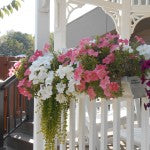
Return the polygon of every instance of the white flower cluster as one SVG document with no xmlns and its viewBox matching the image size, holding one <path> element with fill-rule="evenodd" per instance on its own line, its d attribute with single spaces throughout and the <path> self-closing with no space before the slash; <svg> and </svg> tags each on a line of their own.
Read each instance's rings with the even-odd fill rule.
<svg viewBox="0 0 150 150">
<path fill-rule="evenodd" d="M 124 43 L 123 48 L 122 50 L 125 51 L 129 51 L 129 53 L 132 53 L 133 51 L 132 47 L 128 45 L 125 45 Z"/>
<path fill-rule="evenodd" d="M 76 94 L 75 89 L 75 85 L 79 84 L 74 78 L 74 72 L 73 74 L 74 68 L 70 65 L 64 66 L 60 65 L 58 70 L 56 72 L 56 76 L 57 76 L 61 79 L 63 79 L 65 77 L 67 78 L 69 82 L 68 85 L 62 83 L 58 83 L 56 86 L 58 93 L 57 97 L 56 98 L 57 101 L 61 103 L 65 102 L 66 101 L 65 98 L 66 100 L 64 93 L 63 95 L 64 91 L 65 91 L 67 95 L 73 95 L 75 92 Z M 65 90 L 66 88 L 66 92 Z"/>
<path fill-rule="evenodd" d="M 41 90 L 37 91 L 37 98 L 42 99 L 40 100 L 45 100 L 51 97 L 53 93 L 53 86 L 55 86 L 56 85 L 52 85 L 53 81 L 55 77 L 59 77 L 61 80 L 60 82 L 56 84 L 57 93 L 56 98 L 56 99 L 59 103 L 63 103 L 67 101 L 67 99 L 66 95 L 71 96 L 75 95 L 76 94 L 75 89 L 75 85 L 80 84 L 74 78 L 74 68 L 70 65 L 65 66 L 61 65 L 59 67 L 56 71 L 53 71 L 51 68 L 51 63 L 53 59 L 54 58 L 52 54 L 51 55 L 50 53 L 38 58 L 36 61 L 34 61 L 30 67 L 31 74 L 29 76 L 29 80 L 32 81 L 33 85 L 40 85 L 40 89 Z M 69 82 L 65 83 L 63 81 L 65 77 L 68 81 Z"/>
<path fill-rule="evenodd" d="M 146 60 L 150 59 L 150 45 L 145 44 L 143 45 L 139 45 L 141 46 L 137 47 L 137 52 L 138 50 L 140 55 L 144 55 L 144 56 Z"/>
<path fill-rule="evenodd" d="M 34 61 L 30 67 L 31 74 L 29 76 L 29 80 L 33 82 L 33 86 L 34 85 L 40 84 L 40 89 L 37 93 L 37 97 L 42 100 L 46 100 L 46 99 L 51 97 L 52 93 L 52 83 L 54 76 L 54 72 L 50 70 L 51 68 L 51 62 L 53 59 L 53 55 L 50 53 L 48 53 L 44 56 L 40 57 L 35 61 Z"/>
</svg>

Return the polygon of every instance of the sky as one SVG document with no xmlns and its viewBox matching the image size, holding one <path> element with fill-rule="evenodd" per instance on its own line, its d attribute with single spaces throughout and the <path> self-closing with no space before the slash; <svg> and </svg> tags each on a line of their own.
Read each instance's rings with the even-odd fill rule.
<svg viewBox="0 0 150 150">
<path fill-rule="evenodd" d="M 24 0 L 24 3 L 23 1 L 21 7 L 18 11 L 14 11 L 13 14 L 9 15 L 10 16 L 5 15 L 3 19 L 0 18 L 0 35 L 6 34 L 8 31 L 12 30 L 17 31 L 21 31 L 21 32 L 30 34 L 34 35 L 35 30 L 35 0 Z M 93 9 L 95 7 L 90 5 L 86 5 L 81 8 L 74 11 L 70 17 L 69 21 L 71 21 L 75 19 L 89 11 Z M 51 3 L 50 8 L 50 32 L 53 32 L 54 30 L 54 0 L 50 0 Z M 6 5 L 13 0 L 0 0 L 0 8 L 5 5 Z"/>
</svg>

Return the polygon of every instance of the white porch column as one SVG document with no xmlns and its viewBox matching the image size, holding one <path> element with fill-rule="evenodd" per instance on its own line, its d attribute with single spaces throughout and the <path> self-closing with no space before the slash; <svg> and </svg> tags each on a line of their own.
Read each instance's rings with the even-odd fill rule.
<svg viewBox="0 0 150 150">
<path fill-rule="evenodd" d="M 122 38 L 126 38 L 129 39 L 131 34 L 131 23 L 130 18 L 131 4 L 131 0 L 122 0 L 122 8 L 121 12 L 120 27 L 120 34 Z"/>
<path fill-rule="evenodd" d="M 49 12 L 50 6 L 50 0 L 35 0 L 36 7 L 35 8 L 35 50 L 37 49 L 41 49 L 43 48 L 45 43 L 49 43 L 50 29 L 50 10 Z"/>
<path fill-rule="evenodd" d="M 49 15 L 50 15 L 49 11 L 50 5 L 50 0 L 35 0 L 36 7 L 35 8 L 35 50 L 37 49 L 41 49 L 43 48 L 45 43 L 49 42 L 49 38 L 50 32 L 49 27 L 50 29 L 49 19 Z M 44 150 L 44 142 L 42 133 L 39 132 L 41 128 L 40 126 L 41 116 L 41 112 L 38 107 L 39 101 L 38 99 L 34 99 L 34 144 L 33 149 L 36 150 Z"/>
<path fill-rule="evenodd" d="M 66 22 L 67 24 L 66 15 L 66 0 L 55 0 L 55 15 L 54 30 L 54 48 L 56 51 L 63 48 L 66 48 Z"/>
</svg>

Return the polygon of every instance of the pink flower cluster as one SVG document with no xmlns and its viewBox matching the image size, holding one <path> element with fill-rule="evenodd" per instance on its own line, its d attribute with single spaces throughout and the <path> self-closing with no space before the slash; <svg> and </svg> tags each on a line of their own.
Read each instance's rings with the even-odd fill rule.
<svg viewBox="0 0 150 150">
<path fill-rule="evenodd" d="M 130 42 L 129 41 L 125 39 L 125 40 L 119 38 L 119 35 L 109 34 L 108 34 L 104 37 L 100 38 L 98 42 L 93 41 L 89 38 L 86 38 L 82 39 L 77 47 L 73 49 L 71 49 L 66 53 L 59 56 L 58 57 L 58 61 L 64 65 L 68 65 L 69 63 L 74 64 L 80 64 L 76 68 L 74 72 L 74 76 L 75 80 L 80 81 L 80 85 L 76 85 L 76 89 L 81 92 L 85 91 L 86 92 L 87 92 L 91 99 L 93 99 L 97 97 L 97 95 L 95 89 L 97 87 L 92 86 L 92 83 L 97 82 L 99 85 L 99 89 L 100 87 L 103 91 L 104 95 L 108 98 L 114 97 L 114 93 L 119 91 L 120 87 L 118 83 L 116 82 L 111 82 L 109 75 L 108 67 L 106 67 L 115 61 L 115 53 L 114 55 L 115 50 L 119 48 L 120 47 L 120 43 L 126 45 Z M 83 67 L 82 63 L 83 62 L 79 63 L 82 56 L 86 56 L 86 55 L 92 58 L 97 59 L 99 58 L 102 52 L 100 51 L 105 51 L 105 49 L 109 49 L 109 54 L 106 55 L 102 60 L 102 62 L 99 62 L 93 70 L 87 70 Z M 99 49 L 101 50 L 96 50 Z"/>
<path fill-rule="evenodd" d="M 18 86 L 17 86 L 20 94 L 25 95 L 23 96 L 28 97 L 28 101 L 29 100 L 32 98 L 32 94 L 30 93 L 28 89 L 31 88 L 32 82 L 27 79 L 29 78 L 26 77 L 24 78 L 23 79 L 19 81 Z"/>
<path fill-rule="evenodd" d="M 29 58 L 29 62 L 33 62 L 38 59 L 39 56 L 43 56 L 43 52 L 40 50 L 36 50 L 34 54 Z"/>
<path fill-rule="evenodd" d="M 31 95 L 30 90 L 32 85 L 32 81 L 29 81 L 29 76 L 31 72 L 29 69 L 27 64 L 24 64 L 24 68 L 26 69 L 24 73 L 24 78 L 21 80 L 19 80 L 18 87 L 17 85 L 19 92 L 19 93 L 28 98 L 29 101 L 32 97 L 32 93 Z"/>
<path fill-rule="evenodd" d="M 21 64 L 20 60 L 19 62 L 18 60 L 14 65 L 14 66 L 9 69 L 9 74 L 8 72 L 9 77 L 15 74 L 15 71 L 18 70 Z"/>
<path fill-rule="evenodd" d="M 106 65 L 97 65 L 95 69 L 91 71 L 87 70 L 84 70 L 81 64 L 80 65 L 80 66 L 75 69 L 74 76 L 75 80 L 79 80 L 80 82 L 80 84 L 76 86 L 77 90 L 81 91 L 80 92 L 84 91 L 88 91 L 87 92 L 91 99 L 97 98 L 95 97 L 97 96 L 96 94 L 93 87 L 92 86 L 86 87 L 87 84 L 95 81 L 99 82 L 99 87 L 101 87 L 103 89 L 105 96 L 109 98 L 113 97 L 113 92 L 118 92 L 118 91 L 120 87 L 118 83 L 116 82 L 111 82 L 109 76 L 108 77 L 109 71 L 107 71 L 107 69 Z"/>
<path fill-rule="evenodd" d="M 138 43 L 143 44 L 145 44 L 145 41 L 143 40 L 144 39 L 136 35 L 135 38 L 136 39 Z"/>
</svg>

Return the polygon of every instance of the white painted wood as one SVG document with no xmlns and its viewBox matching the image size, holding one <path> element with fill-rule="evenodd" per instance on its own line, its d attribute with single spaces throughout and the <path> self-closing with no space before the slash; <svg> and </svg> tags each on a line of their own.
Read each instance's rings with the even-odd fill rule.
<svg viewBox="0 0 150 150">
<path fill-rule="evenodd" d="M 36 5 L 35 10 L 35 50 L 38 49 L 43 49 L 43 48 L 45 44 L 45 43 L 49 43 L 50 27 L 50 13 L 49 9 L 50 7 L 49 0 L 46 0 L 44 4 L 45 5 L 43 5 L 43 1 L 41 0 L 35 0 Z M 43 7 L 45 6 L 46 4 L 46 7 Z"/>
<path fill-rule="evenodd" d="M 50 8 L 49 0 L 45 0 L 44 4 L 42 0 L 36 0 L 35 3 L 35 50 L 38 49 L 43 49 L 44 45 L 44 44 L 49 42 L 49 34 L 50 22 L 49 18 L 50 14 L 49 8 Z M 40 124 L 41 118 L 41 112 L 38 107 L 40 102 L 39 99 L 34 99 L 34 134 L 34 140 L 33 149 L 36 150 L 44 150 L 44 141 L 42 133 L 40 132 L 41 130 Z"/>
<path fill-rule="evenodd" d="M 149 0 L 146 0 L 146 5 L 149 5 Z"/>
<path fill-rule="evenodd" d="M 148 103 L 148 99 L 146 98 L 142 98 L 142 107 L 141 105 L 142 109 L 142 114 L 141 112 L 142 118 L 142 129 L 141 132 L 142 136 L 141 140 L 142 138 L 141 145 L 141 150 L 150 150 L 150 132 L 149 117 L 150 117 L 149 110 L 145 110 L 144 105 L 144 103 Z"/>
<path fill-rule="evenodd" d="M 91 102 L 90 100 L 90 111 L 89 115 L 90 119 L 89 134 L 89 150 L 95 150 L 96 148 L 95 149 L 96 140 L 96 136 L 97 138 L 96 133 L 96 100 L 92 100 Z"/>
<path fill-rule="evenodd" d="M 40 103 L 39 99 L 34 99 L 34 128 L 33 132 L 34 136 L 33 134 L 34 141 L 33 146 L 33 150 L 44 150 L 44 146 L 45 142 L 44 143 L 43 134 L 39 131 L 41 131 L 41 125 L 40 127 L 41 121 L 41 111 L 40 111 L 38 106 L 41 105 L 38 103 Z"/>
<path fill-rule="evenodd" d="M 78 120 L 79 118 L 79 125 L 78 130 L 79 134 L 78 132 L 79 136 L 79 142 L 78 140 L 79 146 L 79 150 L 85 150 L 85 103 L 87 96 L 84 94 L 82 94 L 79 99 L 79 115 Z"/>
<path fill-rule="evenodd" d="M 126 97 L 127 105 L 127 150 L 133 150 L 134 148 L 134 101 L 132 96 L 127 98 Z"/>
<path fill-rule="evenodd" d="M 70 118 L 69 125 L 70 123 L 69 128 L 70 126 L 69 133 L 69 149 L 74 150 L 75 150 L 75 101 L 72 100 L 70 104 Z"/>
<path fill-rule="evenodd" d="M 101 99 L 101 133 L 100 131 L 101 135 L 101 138 L 100 143 L 101 141 L 100 145 L 101 149 L 100 147 L 101 150 L 106 150 L 107 148 L 107 116 L 108 108 L 108 104 L 106 99 Z"/>
<path fill-rule="evenodd" d="M 120 28 L 120 34 L 122 38 L 126 38 L 129 39 L 130 38 L 131 30 L 131 24 L 130 17 L 131 5 L 131 1 L 129 0 L 123 0 L 122 3 L 121 15 L 120 22 L 120 26 L 119 24 Z"/>
<path fill-rule="evenodd" d="M 138 5 L 141 5 L 142 4 L 142 0 L 138 0 Z"/>
<path fill-rule="evenodd" d="M 116 99 L 113 99 L 113 149 L 116 150 L 120 150 L 120 98 Z"/>
<path fill-rule="evenodd" d="M 63 124 L 64 126 L 63 121 L 64 123 L 64 117 L 63 112 L 62 110 L 61 117 L 61 129 L 63 129 Z M 60 143 L 60 150 L 66 150 L 66 143 Z"/>
<path fill-rule="evenodd" d="M 136 119 L 138 122 L 138 127 L 141 127 L 141 112 L 140 99 L 135 99 L 134 101 L 135 105 Z"/>
<path fill-rule="evenodd" d="M 55 15 L 54 19 L 55 17 L 54 22 L 54 48 L 56 51 L 61 49 L 66 48 L 66 25 L 67 21 L 66 16 L 66 0 L 57 0 L 53 1 L 55 2 Z"/>
</svg>

